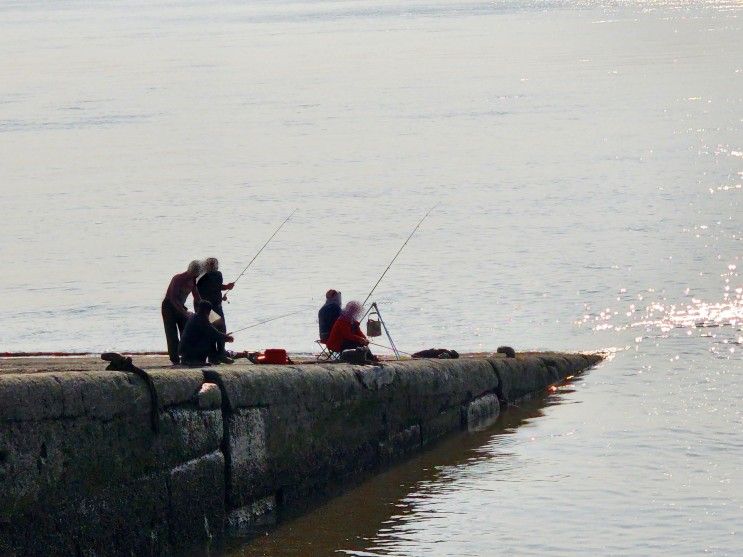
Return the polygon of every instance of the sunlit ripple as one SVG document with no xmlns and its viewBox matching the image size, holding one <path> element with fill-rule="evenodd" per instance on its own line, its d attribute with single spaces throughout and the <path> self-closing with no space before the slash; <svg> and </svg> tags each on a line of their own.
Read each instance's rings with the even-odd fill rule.
<svg viewBox="0 0 743 557">
<path fill-rule="evenodd" d="M 691 296 L 689 287 L 684 291 L 684 295 L 692 299 L 685 302 L 670 302 L 667 297 L 655 298 L 656 292 L 652 288 L 637 294 L 633 297 L 628 297 L 626 291 L 622 289 L 618 298 L 624 305 L 619 307 L 608 307 L 595 311 L 587 311 L 574 323 L 578 326 L 589 326 L 595 331 L 624 331 L 636 328 L 642 328 L 646 334 L 634 337 L 635 344 L 641 343 L 644 339 L 664 337 L 684 329 L 687 336 L 697 336 L 710 339 L 715 344 L 723 344 L 723 353 L 734 354 L 737 346 L 743 345 L 743 283 L 737 269 L 737 265 L 732 263 L 727 266 L 727 272 L 722 274 L 723 284 L 720 300 L 704 300 Z M 710 346 L 710 352 L 720 352 L 719 346 Z M 719 333 L 710 331 L 710 329 L 722 329 Z"/>
</svg>

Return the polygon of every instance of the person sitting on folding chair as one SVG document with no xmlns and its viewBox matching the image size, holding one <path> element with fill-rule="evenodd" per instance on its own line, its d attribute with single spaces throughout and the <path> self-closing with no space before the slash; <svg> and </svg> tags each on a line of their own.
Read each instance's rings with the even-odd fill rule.
<svg viewBox="0 0 743 557">
<path fill-rule="evenodd" d="M 345 307 L 341 314 L 335 322 L 326 343 L 327 347 L 334 352 L 340 353 L 346 350 L 364 347 L 368 351 L 370 359 L 376 359 L 368 349 L 369 341 L 361 330 L 359 321 L 363 307 L 361 303 L 357 301 L 350 301 Z"/>
<path fill-rule="evenodd" d="M 341 305 L 341 292 L 331 289 L 326 292 L 326 302 L 320 309 L 318 313 L 319 331 L 319 335 L 320 343 L 326 343 L 334 324 L 342 312 Z"/>
</svg>

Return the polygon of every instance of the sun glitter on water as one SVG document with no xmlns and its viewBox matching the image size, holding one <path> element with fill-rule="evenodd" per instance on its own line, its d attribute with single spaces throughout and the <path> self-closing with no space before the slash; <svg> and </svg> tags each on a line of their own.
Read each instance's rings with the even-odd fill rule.
<svg viewBox="0 0 743 557">
<path fill-rule="evenodd" d="M 697 336 L 711 340 L 710 352 L 726 357 L 736 353 L 736 347 L 743 343 L 743 290 L 736 264 L 729 264 L 726 272 L 721 275 L 723 285 L 720 299 L 716 301 L 704 300 L 692 296 L 690 287 L 684 290 L 683 295 L 692 298 L 687 302 L 671 302 L 665 295 L 657 293 L 651 288 L 630 296 L 624 288 L 620 289 L 617 301 L 625 303 L 624 307 L 607 307 L 593 312 L 588 305 L 584 314 L 573 323 L 579 327 L 589 327 L 596 332 L 605 331 L 619 332 L 635 329 L 643 329 L 643 334 L 634 337 L 634 344 L 638 345 L 646 339 L 665 338 L 683 330 L 686 336 Z"/>
</svg>

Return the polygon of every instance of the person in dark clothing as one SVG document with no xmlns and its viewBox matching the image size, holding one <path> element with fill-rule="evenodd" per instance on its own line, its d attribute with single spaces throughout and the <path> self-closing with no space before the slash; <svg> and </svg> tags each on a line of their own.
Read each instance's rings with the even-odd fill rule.
<svg viewBox="0 0 743 557">
<path fill-rule="evenodd" d="M 341 292 L 331 289 L 326 292 L 326 302 L 321 308 L 318 313 L 319 330 L 320 342 L 326 343 L 335 322 L 341 314 Z"/>
<path fill-rule="evenodd" d="M 223 284 L 223 274 L 218 270 L 219 264 L 216 258 L 210 257 L 205 260 L 203 266 L 204 274 L 197 280 L 197 288 L 201 298 L 210 302 L 213 311 L 222 318 L 212 324 L 223 333 L 227 332 L 224 313 L 222 305 L 223 297 L 223 291 L 230 290 L 234 287 L 234 283 Z M 219 355 L 223 363 L 233 363 L 233 360 L 227 355 L 223 340 L 217 341 Z"/>
<path fill-rule="evenodd" d="M 197 305 L 197 313 L 189 319 L 182 334 L 179 349 L 179 354 L 184 365 L 204 365 L 208 359 L 210 363 L 219 363 L 220 359 L 217 348 L 217 342 L 233 342 L 234 338 L 216 329 L 209 321 L 209 316 L 213 308 L 211 303 L 206 300 L 200 300 Z"/>
<path fill-rule="evenodd" d="M 191 261 L 186 272 L 175 275 L 170 282 L 161 306 L 161 309 L 170 361 L 176 366 L 179 362 L 178 348 L 179 344 L 179 334 L 182 335 L 186 323 L 192 314 L 186 309 L 185 302 L 189 294 L 192 294 L 195 303 L 201 300 L 195 282 L 201 270 L 201 265 L 199 261 Z"/>
</svg>

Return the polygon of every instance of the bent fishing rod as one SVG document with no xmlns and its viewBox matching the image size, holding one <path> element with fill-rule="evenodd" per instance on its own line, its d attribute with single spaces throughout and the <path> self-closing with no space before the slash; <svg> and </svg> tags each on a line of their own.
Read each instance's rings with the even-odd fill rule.
<svg viewBox="0 0 743 557">
<path fill-rule="evenodd" d="M 307 308 L 303 309 L 292 312 L 260 321 L 237 330 L 227 333 L 227 334 L 231 336 L 235 334 L 261 325 L 267 323 L 303 312 L 307 311 Z"/>
<path fill-rule="evenodd" d="M 421 225 L 438 205 L 438 203 L 429 209 L 429 210 L 417 224 L 411 233 L 402 245 L 384 271 L 367 296 L 362 304 L 363 308 L 366 304 L 393 264 L 408 243 L 415 234 Z"/>
<path fill-rule="evenodd" d="M 233 287 L 246 272 L 262 252 L 283 227 L 297 211 L 299 209 L 294 209 L 290 214 L 276 229 L 255 255 L 249 262 L 238 276 L 233 283 Z M 227 294 L 225 293 L 222 300 L 227 301 Z"/>
</svg>

